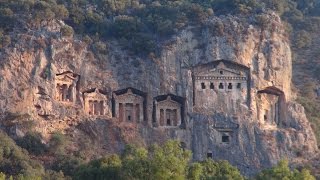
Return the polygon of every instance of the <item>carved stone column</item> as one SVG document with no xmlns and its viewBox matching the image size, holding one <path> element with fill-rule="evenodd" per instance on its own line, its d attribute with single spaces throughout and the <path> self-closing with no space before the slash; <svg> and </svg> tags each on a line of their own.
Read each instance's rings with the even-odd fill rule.
<svg viewBox="0 0 320 180">
<path fill-rule="evenodd" d="M 178 108 L 176 111 L 177 125 L 178 126 L 182 125 L 181 124 L 181 108 Z"/>
<path fill-rule="evenodd" d="M 156 112 L 155 117 L 155 124 L 156 128 L 158 126 L 160 126 L 160 107 L 159 109 L 158 104 L 156 100 L 155 103 L 156 110 L 155 114 Z"/>
<path fill-rule="evenodd" d="M 134 103 L 132 103 L 132 115 L 131 113 L 132 117 L 132 122 L 139 122 L 138 118 L 137 120 L 136 117 L 136 104 Z"/>
<path fill-rule="evenodd" d="M 142 122 L 144 121 L 143 106 L 143 104 L 141 103 L 139 103 L 140 110 L 140 114 L 139 119 L 140 117 L 139 121 Z"/>
</svg>

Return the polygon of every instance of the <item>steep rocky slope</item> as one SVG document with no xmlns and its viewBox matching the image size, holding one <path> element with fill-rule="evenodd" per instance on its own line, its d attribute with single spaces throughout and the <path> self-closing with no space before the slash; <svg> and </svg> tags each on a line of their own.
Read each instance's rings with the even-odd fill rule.
<svg viewBox="0 0 320 180">
<path fill-rule="evenodd" d="M 177 139 L 187 148 L 192 149 L 194 160 L 202 160 L 208 157 L 216 159 L 227 159 L 244 173 L 250 175 L 265 167 L 269 167 L 282 158 L 288 158 L 295 163 L 313 157 L 317 151 L 317 142 L 304 112 L 304 108 L 295 102 L 295 95 L 291 90 L 291 76 L 292 72 L 291 52 L 287 36 L 280 18 L 275 14 L 270 12 L 251 19 L 244 19 L 231 16 L 214 17 L 207 21 L 205 27 L 189 27 L 163 44 L 160 58 L 152 55 L 143 58 L 132 55 L 118 46 L 116 42 L 109 42 L 104 51 L 98 49 L 92 50 L 78 37 L 60 37 L 60 28 L 63 22 L 50 21 L 45 24 L 39 29 L 24 31 L 18 29 L 10 35 L 16 44 L 8 48 L 0 55 L 1 63 L 1 73 L 0 107 L 2 114 L 2 127 L 8 130 L 14 136 L 21 136 L 32 127 L 47 137 L 53 132 L 61 130 L 73 137 L 75 150 L 80 149 L 84 139 L 91 139 L 94 144 L 92 156 L 101 154 L 121 151 L 126 143 L 148 144 L 156 142 L 160 143 L 170 138 Z M 141 123 L 124 121 L 116 114 L 122 110 L 115 108 L 116 97 L 128 91 L 129 86 L 134 95 L 143 97 L 143 117 Z M 172 126 L 170 120 L 165 123 L 156 118 L 156 101 L 166 94 L 181 105 L 180 122 Z M 104 105 L 102 116 L 86 110 L 85 94 L 94 92 L 102 94 L 107 98 Z M 70 94 L 61 99 L 68 99 L 67 103 L 59 100 L 60 74 L 72 80 Z M 218 69 L 244 80 L 238 89 L 227 82 L 238 82 L 231 79 L 223 79 L 213 74 Z M 209 84 L 196 84 L 202 80 L 206 83 L 210 82 L 206 77 L 215 77 L 213 88 L 207 89 Z M 223 78 L 228 76 L 220 72 Z M 220 81 L 224 83 L 220 89 Z"/>
</svg>

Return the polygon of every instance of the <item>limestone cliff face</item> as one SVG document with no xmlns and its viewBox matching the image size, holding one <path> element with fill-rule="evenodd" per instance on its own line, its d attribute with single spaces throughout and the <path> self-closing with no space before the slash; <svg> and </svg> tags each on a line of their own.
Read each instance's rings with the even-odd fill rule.
<svg viewBox="0 0 320 180">
<path fill-rule="evenodd" d="M 311 157 L 317 152 L 317 143 L 302 106 L 294 102 L 294 95 L 291 91 L 291 54 L 288 39 L 279 17 L 272 13 L 263 15 L 265 21 L 261 26 L 256 19 L 243 19 L 229 16 L 211 18 L 204 27 L 189 27 L 164 44 L 160 57 L 139 58 L 131 55 L 117 46 L 116 42 L 110 42 L 106 52 L 90 51 L 85 43 L 75 38 L 58 38 L 60 22 L 53 22 L 43 27 L 39 31 L 15 34 L 16 43 L 14 47 L 8 48 L 1 54 L 0 85 L 0 104 L 3 122 L 1 126 L 11 129 L 16 135 L 23 134 L 22 122 L 33 121 L 36 125 L 36 130 L 46 135 L 57 130 L 63 130 L 73 136 L 75 141 L 84 137 L 92 137 L 97 143 L 97 152 L 116 152 L 122 149 L 124 143 L 135 142 L 146 144 L 163 141 L 170 138 L 177 139 L 193 152 L 194 160 L 202 160 L 208 157 L 216 159 L 227 159 L 247 175 L 254 173 L 261 169 L 272 165 L 282 158 L 288 158 L 294 162 Z"/>
</svg>

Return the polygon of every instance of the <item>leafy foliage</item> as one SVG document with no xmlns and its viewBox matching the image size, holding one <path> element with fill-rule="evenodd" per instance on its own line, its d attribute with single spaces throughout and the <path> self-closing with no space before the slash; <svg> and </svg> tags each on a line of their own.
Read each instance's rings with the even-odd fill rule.
<svg viewBox="0 0 320 180">
<path fill-rule="evenodd" d="M 190 163 L 191 154 L 189 150 L 184 150 L 178 141 L 169 141 L 161 147 L 157 145 L 151 146 L 148 150 L 144 148 L 139 148 L 132 146 L 127 146 L 124 152 L 121 156 L 113 155 L 107 156 L 97 160 L 91 161 L 90 163 L 80 166 L 76 172 L 73 178 L 81 180 L 82 179 L 137 179 L 142 180 L 157 179 L 161 180 L 176 179 L 182 179 L 199 180 L 210 179 L 215 180 L 224 179 L 243 180 L 244 178 L 240 173 L 238 169 L 232 166 L 226 161 L 214 161 L 209 159 L 202 162 Z"/>
<path fill-rule="evenodd" d="M 136 147 L 128 144 L 121 156 L 113 154 L 86 163 L 82 160 L 73 156 L 65 155 L 57 153 L 58 159 L 53 167 L 53 171 L 49 169 L 45 170 L 43 166 L 36 161 L 31 159 L 26 151 L 17 146 L 11 138 L 4 133 L 0 131 L 0 179 L 12 178 L 20 180 L 33 180 L 50 179 L 59 180 L 70 179 L 69 175 L 78 180 L 85 179 L 112 179 L 116 180 L 137 179 L 142 180 L 157 179 L 161 180 L 176 179 L 182 179 L 199 180 L 210 179 L 215 180 L 224 179 L 243 180 L 244 178 L 240 173 L 238 169 L 232 166 L 226 161 L 214 161 L 210 159 L 200 162 L 190 163 L 191 157 L 191 151 L 183 149 L 178 141 L 169 141 L 161 146 L 155 144 L 147 149 Z M 299 171 L 295 170 L 291 171 L 288 167 L 287 161 L 281 161 L 278 166 L 265 170 L 258 175 L 256 179 L 276 179 L 281 178 L 293 180 L 308 179 L 312 180 L 315 178 L 306 170 Z M 48 147 L 55 149 L 64 148 L 67 141 L 63 135 L 57 132 L 52 137 Z M 39 135 L 31 133 L 25 136 L 27 147 L 31 144 L 35 144 L 35 146 L 39 146 Z"/>
<path fill-rule="evenodd" d="M 53 19 L 63 19 L 70 26 L 64 26 L 61 31 L 63 36 L 69 36 L 73 34 L 71 26 L 77 34 L 88 35 L 97 39 L 104 40 L 116 39 L 127 49 L 139 55 L 159 54 L 157 45 L 162 40 L 173 35 L 180 29 L 190 25 L 198 26 L 203 24 L 209 16 L 228 14 L 244 15 L 256 14 L 269 9 L 275 10 L 291 23 L 297 26 L 304 27 L 301 23 L 304 15 L 318 15 L 319 5 L 315 0 L 309 0 L 307 3 L 301 0 L 268 0 L 264 1 L 258 0 L 202 0 L 198 1 L 192 0 L 166 0 L 160 1 L 138 0 L 104 0 L 100 1 L 94 0 L 72 0 L 68 1 L 56 0 L 24 0 L 18 1 L 6 0 L 0 2 L 0 28 L 6 32 L 10 32 L 14 26 L 23 22 L 22 19 L 34 26 L 40 26 L 42 21 L 49 21 Z M 300 34 L 302 42 L 306 42 L 306 38 L 305 34 Z M 5 45 L 10 39 L 6 38 Z M 300 47 L 305 45 L 298 42 Z"/>
<path fill-rule="evenodd" d="M 65 135 L 60 132 L 54 132 L 51 136 L 51 138 L 49 142 L 49 146 L 48 151 L 53 154 L 58 155 L 64 155 L 65 153 L 66 146 L 69 144 L 69 140 L 68 139 Z"/>
<path fill-rule="evenodd" d="M 16 145 L 14 141 L 4 133 L 0 131 L 0 172 L 2 172 L 6 174 L 15 175 L 22 174 L 28 176 L 40 176 L 44 174 L 44 170 L 42 166 L 38 163 L 30 159 L 27 152 Z"/>
<path fill-rule="evenodd" d="M 106 157 L 93 161 L 86 165 L 80 167 L 75 174 L 74 179 L 145 179 L 186 179 L 186 172 L 187 168 L 191 155 L 190 151 L 184 150 L 180 147 L 180 143 L 176 141 L 169 141 L 161 147 L 157 145 L 152 146 L 149 151 L 143 148 L 139 148 L 132 146 L 127 146 L 121 158 L 117 155 L 113 155 Z"/>
<path fill-rule="evenodd" d="M 315 178 L 311 175 L 309 171 L 305 169 L 300 170 L 302 171 L 294 170 L 292 172 L 288 166 L 288 161 L 284 160 L 283 160 L 279 162 L 278 165 L 270 169 L 264 170 L 259 174 L 257 175 L 256 179 L 259 180 L 276 180 L 280 179 L 293 180 L 315 180 Z"/>
<path fill-rule="evenodd" d="M 46 147 L 44 143 L 42 143 L 42 138 L 40 134 L 38 133 L 27 133 L 24 137 L 17 140 L 17 144 L 21 147 L 27 150 L 29 150 L 27 151 L 36 155 L 38 155 L 42 154 L 46 151 Z"/>
<path fill-rule="evenodd" d="M 61 30 L 61 35 L 67 37 L 68 37 L 72 36 L 74 32 L 72 28 L 72 27 L 65 25 L 66 26 L 62 26 L 60 32 Z"/>
</svg>

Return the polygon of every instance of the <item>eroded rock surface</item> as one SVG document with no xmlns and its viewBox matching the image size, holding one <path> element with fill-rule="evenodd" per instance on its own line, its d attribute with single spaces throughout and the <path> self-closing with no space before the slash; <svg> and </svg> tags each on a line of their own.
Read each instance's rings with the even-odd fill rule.
<svg viewBox="0 0 320 180">
<path fill-rule="evenodd" d="M 295 102 L 295 96 L 291 90 L 291 54 L 288 38 L 279 17 L 272 13 L 264 14 L 268 22 L 261 25 L 254 19 L 243 19 L 230 16 L 211 18 L 204 27 L 189 27 L 162 45 L 163 49 L 159 57 L 145 58 L 133 56 L 123 50 L 114 42 L 109 42 L 108 51 L 103 54 L 91 51 L 85 43 L 75 38 L 60 38 L 58 31 L 50 29 L 50 24 L 41 31 L 17 34 L 13 38 L 17 39 L 15 46 L 7 49 L 1 55 L 0 84 L 0 106 L 3 121 L 2 126 L 14 128 L 16 132 L 25 130 L 22 122 L 34 121 L 36 125 L 35 129 L 47 137 L 54 131 L 61 130 L 73 135 L 74 140 L 89 137 L 97 141 L 97 152 L 120 152 L 126 143 L 150 144 L 156 142 L 160 143 L 170 138 L 179 140 L 188 148 L 192 150 L 194 160 L 202 160 L 208 157 L 228 160 L 245 174 L 250 175 L 263 168 L 269 167 L 284 157 L 294 162 L 313 157 L 317 151 L 317 143 L 302 106 Z M 18 120 L 11 117 L 12 122 L 8 124 L 9 112 L 29 116 Z M 158 103 L 165 100 L 173 102 L 163 107 Z M 51 22 L 53 27 L 59 27 L 59 23 Z"/>
</svg>

